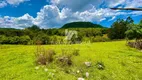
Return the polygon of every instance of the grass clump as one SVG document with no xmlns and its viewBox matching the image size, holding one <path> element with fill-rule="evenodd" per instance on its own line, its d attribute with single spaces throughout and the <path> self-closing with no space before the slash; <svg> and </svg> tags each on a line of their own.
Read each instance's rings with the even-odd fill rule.
<svg viewBox="0 0 142 80">
<path fill-rule="evenodd" d="M 35 53 L 36 59 L 36 64 L 41 65 L 46 65 L 52 62 L 54 58 L 55 53 L 56 54 L 54 50 L 52 49 L 45 50 L 44 48 L 37 49 L 37 52 Z"/>
<path fill-rule="evenodd" d="M 105 68 L 105 67 L 104 63 L 100 61 L 101 62 L 97 62 L 96 65 L 97 69 L 102 70 L 106 69 Z"/>
<path fill-rule="evenodd" d="M 70 51 L 63 49 L 62 50 L 62 54 L 61 55 L 57 57 L 57 63 L 62 66 L 71 66 L 72 64 L 72 54 L 71 56 Z"/>
<path fill-rule="evenodd" d="M 58 61 L 60 65 L 61 64 L 63 66 L 68 66 L 72 65 L 72 59 L 71 61 L 72 56 L 68 55 L 62 55 L 64 56 L 58 57 Z"/>
<path fill-rule="evenodd" d="M 71 66 L 73 64 L 72 57 L 74 56 L 78 56 L 79 54 L 79 49 L 62 49 L 62 54 L 61 55 L 57 57 L 57 63 L 61 65 L 62 66 Z"/>
</svg>

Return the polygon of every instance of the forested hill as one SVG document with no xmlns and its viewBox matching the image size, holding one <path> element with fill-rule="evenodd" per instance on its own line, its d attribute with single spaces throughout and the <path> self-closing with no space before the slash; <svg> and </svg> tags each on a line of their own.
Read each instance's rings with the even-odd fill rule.
<svg viewBox="0 0 142 80">
<path fill-rule="evenodd" d="M 73 23 L 68 23 L 62 26 L 62 28 L 104 28 L 104 27 L 98 24 L 94 24 L 90 22 L 71 22 Z"/>
</svg>

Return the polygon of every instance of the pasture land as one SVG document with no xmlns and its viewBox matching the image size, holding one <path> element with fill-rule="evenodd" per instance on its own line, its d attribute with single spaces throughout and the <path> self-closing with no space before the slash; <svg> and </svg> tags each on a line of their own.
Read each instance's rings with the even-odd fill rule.
<svg viewBox="0 0 142 80">
<path fill-rule="evenodd" d="M 75 48 L 79 49 L 79 55 L 77 56 L 73 56 L 72 59 L 72 66 L 64 67 L 60 67 L 55 61 L 46 66 L 37 66 L 35 63 L 35 55 L 36 47 L 38 46 L 32 45 L 0 45 L 0 80 L 77 80 L 77 78 L 82 77 L 83 77 L 87 80 L 142 80 L 142 52 L 138 50 L 131 48 L 127 46 L 125 41 L 115 41 L 113 42 L 100 42 L 91 44 L 87 44 L 83 43 L 84 44 L 64 45 L 44 45 L 43 47 L 46 49 L 54 49 L 56 53 L 55 58 L 62 53 L 62 49 L 66 49 L 71 50 Z M 102 63 L 104 66 L 103 70 L 99 69 L 98 70 L 97 63 Z M 91 67 L 86 67 L 86 65 L 84 65 L 84 62 L 91 62 Z M 85 74 L 88 71 L 89 75 L 88 79 L 86 79 Z"/>
</svg>

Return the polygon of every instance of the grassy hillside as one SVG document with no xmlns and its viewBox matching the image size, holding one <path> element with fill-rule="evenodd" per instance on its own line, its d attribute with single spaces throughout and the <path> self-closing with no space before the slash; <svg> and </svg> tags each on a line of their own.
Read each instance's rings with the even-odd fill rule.
<svg viewBox="0 0 142 80">
<path fill-rule="evenodd" d="M 90 44 L 85 44 L 65 45 L 49 45 L 43 46 L 47 49 L 50 48 L 55 49 L 55 50 L 57 54 L 55 55 L 60 55 L 61 53 L 61 49 L 65 49 L 78 48 L 80 51 L 79 56 L 74 56 L 73 59 L 73 65 L 70 67 L 61 67 L 57 66 L 54 62 L 51 64 L 46 66 L 39 66 L 39 70 L 34 69 L 38 67 L 34 63 L 35 61 L 35 57 L 34 53 L 36 49 L 36 46 L 20 45 L 0 45 L 0 79 L 3 80 L 49 80 L 47 79 L 56 80 L 77 80 L 78 77 L 83 76 L 83 78 L 86 72 L 87 72 L 91 73 L 88 80 L 142 80 L 142 52 L 139 51 L 135 49 L 130 48 L 124 44 L 127 42 L 123 41 L 117 41 L 115 42 L 102 42 Z M 97 62 L 102 62 L 105 66 L 104 70 L 99 70 L 96 66 Z M 92 63 L 92 67 L 86 67 L 84 64 L 85 61 L 88 61 Z M 71 71 L 67 73 L 63 70 Z M 76 73 L 79 69 L 81 73 Z M 47 67 L 48 71 L 44 71 Z"/>
<path fill-rule="evenodd" d="M 94 24 L 90 22 L 71 22 L 73 23 L 68 23 L 62 26 L 62 28 L 102 28 L 104 27 L 98 24 Z"/>
</svg>

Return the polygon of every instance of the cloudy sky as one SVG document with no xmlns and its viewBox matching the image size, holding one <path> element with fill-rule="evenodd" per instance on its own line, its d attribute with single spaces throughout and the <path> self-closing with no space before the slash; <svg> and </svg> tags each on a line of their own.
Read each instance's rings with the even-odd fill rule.
<svg viewBox="0 0 142 80">
<path fill-rule="evenodd" d="M 94 23 L 104 25 L 102 26 L 110 27 L 114 21 L 115 21 L 120 18 L 124 19 L 130 16 L 135 20 L 135 23 L 138 23 L 142 18 L 142 11 L 115 11 L 108 8 L 117 7 L 122 8 L 120 7 L 130 8 L 134 7 L 135 8 L 142 8 L 142 0 L 0 0 L 0 27 L 11 28 L 18 28 L 22 29 L 23 28 L 28 27 L 34 24 L 39 26 L 42 28 L 58 28 L 65 24 L 66 23 L 76 21 L 89 21 Z"/>
</svg>

